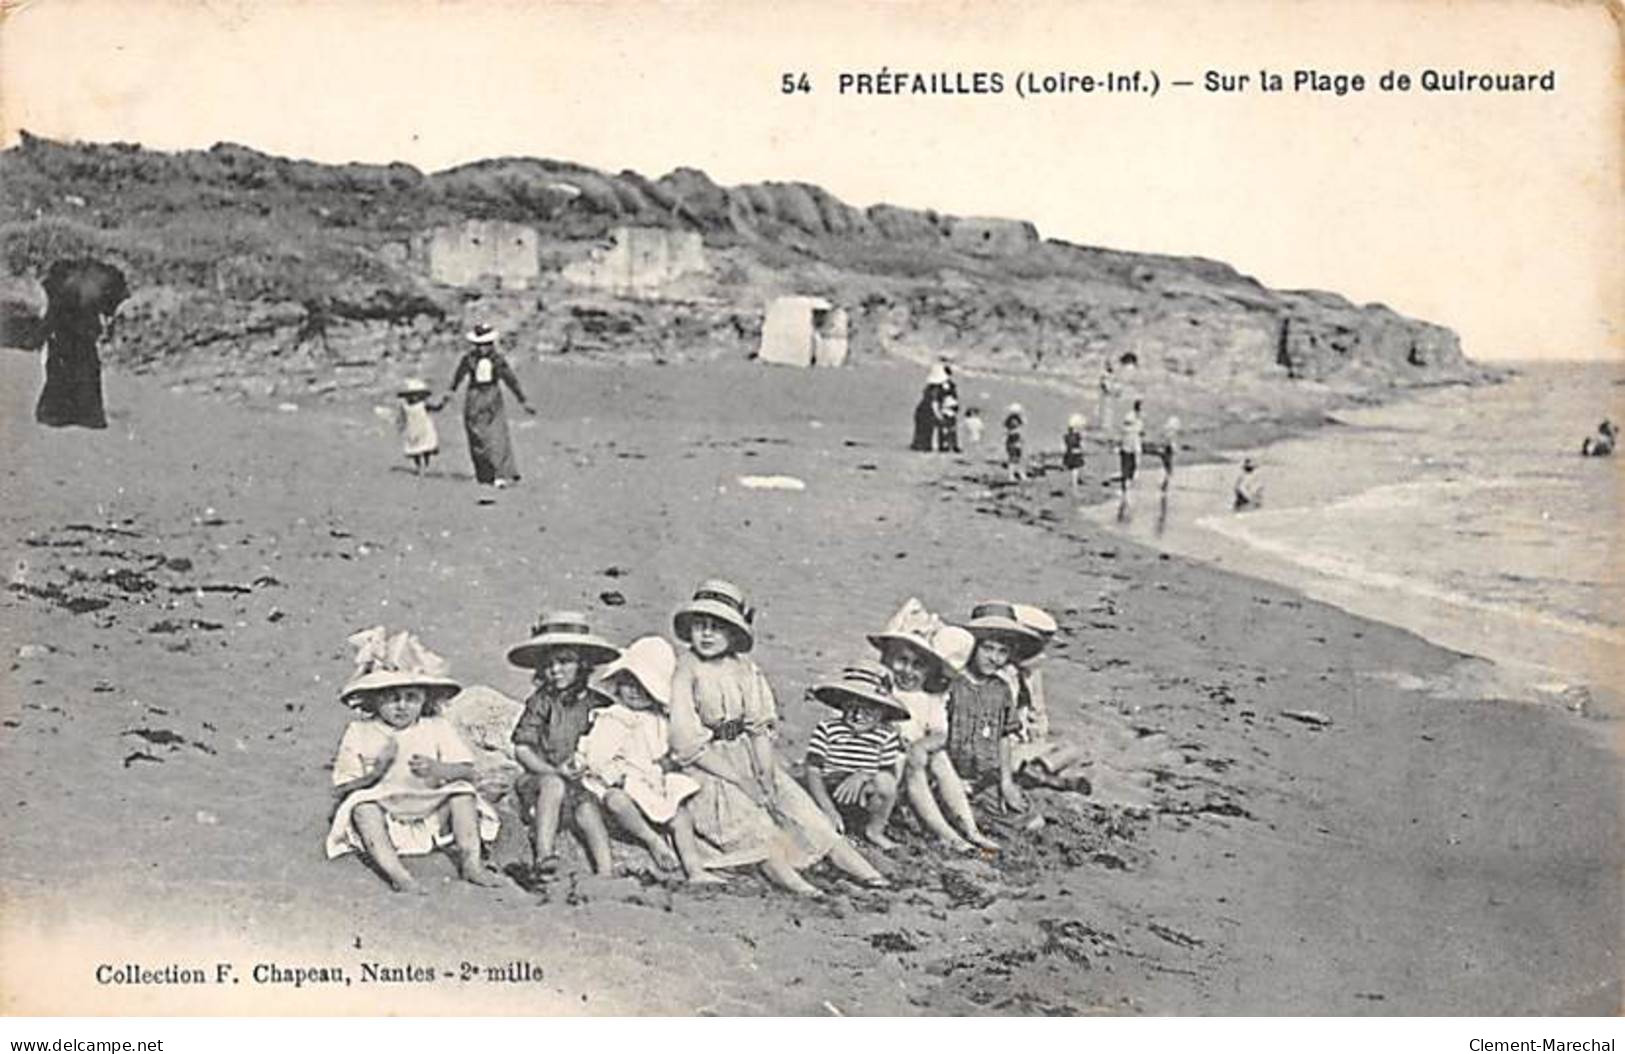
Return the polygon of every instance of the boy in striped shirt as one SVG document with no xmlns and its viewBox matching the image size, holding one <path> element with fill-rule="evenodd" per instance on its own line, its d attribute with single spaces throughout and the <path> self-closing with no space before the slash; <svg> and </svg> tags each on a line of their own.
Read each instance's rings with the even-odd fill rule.
<svg viewBox="0 0 1625 1054">
<path fill-rule="evenodd" d="M 886 836 L 885 828 L 896 805 L 906 753 L 894 723 L 909 718 L 908 709 L 894 697 L 891 672 L 878 664 L 867 662 L 846 668 L 839 680 L 815 686 L 809 693 L 811 698 L 841 711 L 841 715 L 818 723 L 810 739 L 805 762 L 808 791 L 839 832 L 846 833 L 845 809 L 860 813 L 864 820 L 863 837 L 878 848 L 893 849 L 897 844 Z"/>
</svg>

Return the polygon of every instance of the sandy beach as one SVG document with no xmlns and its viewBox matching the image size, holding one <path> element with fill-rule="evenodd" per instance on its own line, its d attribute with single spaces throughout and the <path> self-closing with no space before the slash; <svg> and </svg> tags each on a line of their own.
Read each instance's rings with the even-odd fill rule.
<svg viewBox="0 0 1625 1054">
<path fill-rule="evenodd" d="M 10 351 L 0 358 L 8 589 L 0 622 L 0 779 L 14 821 L 0 868 L 0 990 L 8 1013 L 364 1012 L 928 1014 L 1616 1014 L 1620 1007 L 1621 837 L 1617 724 L 1558 708 L 1422 691 L 1461 659 L 1406 632 L 1110 535 L 1036 481 L 1021 498 L 992 485 L 991 444 L 960 459 L 908 453 L 906 416 L 918 379 L 913 368 L 790 371 L 747 365 L 518 367 L 542 414 L 514 428 L 524 483 L 486 505 L 469 477 L 456 413 L 440 415 L 444 451 L 429 477 L 413 477 L 369 400 L 306 404 L 293 411 L 178 395 L 150 378 L 109 375 L 110 430 L 39 430 L 30 417 L 38 360 Z M 901 851 L 870 855 L 899 889 L 872 893 L 815 870 L 826 900 L 802 903 L 745 874 L 715 892 L 675 888 L 649 873 L 641 851 L 621 845 L 630 878 L 563 877 L 539 893 L 454 885 L 448 860 L 419 862 L 434 896 L 395 898 L 358 862 L 323 859 L 329 761 L 347 716 L 335 695 L 350 666 L 344 636 L 373 623 L 413 629 L 451 660 L 457 676 L 519 698 L 526 682 L 502 657 L 541 606 L 583 606 L 612 640 L 668 629 L 669 612 L 700 577 L 722 573 L 746 586 L 761 610 L 758 656 L 779 692 L 785 754 L 797 759 L 820 709 L 802 701 L 803 688 L 867 650 L 863 640 L 908 595 L 953 614 L 990 595 L 1034 602 L 1061 622 L 1046 677 L 1056 726 L 1081 729 L 1101 714 L 1163 744 L 1144 811 L 1040 791 L 1044 828 L 998 832 L 1007 850 L 993 861 L 952 857 L 905 832 Z M 235 984 L 98 985 L 97 966 L 234 963 Z M 1061 392 L 978 377 L 994 398 L 1022 398 L 1035 418 L 1064 418 Z M 349 983 L 259 983 L 255 965 L 333 965 Z M 363 962 L 428 964 L 436 981 L 381 983 L 362 979 Z M 739 476 L 784 474 L 805 481 L 804 491 L 746 489 Z M 525 835 L 509 818 L 497 863 L 521 859 Z"/>
</svg>

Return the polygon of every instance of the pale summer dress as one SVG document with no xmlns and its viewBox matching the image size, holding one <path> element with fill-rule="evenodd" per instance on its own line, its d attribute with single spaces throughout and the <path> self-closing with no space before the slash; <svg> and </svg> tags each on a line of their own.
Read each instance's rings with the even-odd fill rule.
<svg viewBox="0 0 1625 1054">
<path fill-rule="evenodd" d="M 422 400 L 411 401 L 402 401 L 398 407 L 397 424 L 403 443 L 403 453 L 409 456 L 438 453 L 438 433 L 426 402 Z"/>
<path fill-rule="evenodd" d="M 703 661 L 688 652 L 680 656 L 672 688 L 670 715 L 671 756 L 699 785 L 699 791 L 687 802 L 697 833 L 725 854 L 721 860 L 709 862 L 712 868 L 763 862 L 771 855 L 798 869 L 810 865 L 825 856 L 841 837 L 802 786 L 791 777 L 782 760 L 775 758 L 771 780 L 773 802 L 767 807 L 756 804 L 742 788 L 693 764 L 708 752 L 719 756 L 738 771 L 748 774 L 756 772 L 750 744 L 752 735 L 773 735 L 778 720 L 775 699 L 765 676 L 749 657 L 738 655 Z"/>
<path fill-rule="evenodd" d="M 332 768 L 332 782 L 335 787 L 372 772 L 388 741 L 395 740 L 396 755 L 386 775 L 374 785 L 350 793 L 339 805 L 326 840 L 326 853 L 330 859 L 365 848 L 351 817 L 356 806 L 368 802 L 377 802 L 383 810 L 388 836 L 399 855 L 424 855 L 453 841 L 449 813 L 441 807 L 456 795 L 467 794 L 475 797 L 482 841 L 495 840 L 501 823 L 495 810 L 478 795 L 472 782 L 458 779 L 434 788 L 411 772 L 409 765 L 412 755 L 423 755 L 447 763 L 473 762 L 473 755 L 448 719 L 436 716 L 423 718 L 405 729 L 396 730 L 375 717 L 351 722 L 344 732 Z"/>
<path fill-rule="evenodd" d="M 585 770 L 581 785 L 601 801 L 611 788 L 620 787 L 650 821 L 663 825 L 672 821 L 682 801 L 700 791 L 700 783 L 684 773 L 663 771 L 660 763 L 669 751 L 669 737 L 666 718 L 658 713 L 636 710 L 617 704 L 592 711 L 592 725 L 578 743 L 575 757 Z"/>
</svg>

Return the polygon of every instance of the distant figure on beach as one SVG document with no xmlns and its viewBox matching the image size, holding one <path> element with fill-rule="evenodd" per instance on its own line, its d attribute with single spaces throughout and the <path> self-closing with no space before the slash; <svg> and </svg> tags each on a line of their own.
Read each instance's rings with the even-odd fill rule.
<svg viewBox="0 0 1625 1054">
<path fill-rule="evenodd" d="M 1104 359 L 1098 381 L 1099 400 L 1097 410 L 1097 421 L 1102 431 L 1108 432 L 1112 429 L 1113 401 L 1116 390 L 1116 379 L 1114 375 L 1114 362 L 1108 354 Z"/>
<path fill-rule="evenodd" d="M 958 435 L 959 415 L 959 402 L 956 391 L 951 387 L 946 387 L 943 392 L 938 404 L 937 419 L 937 447 L 940 452 L 960 453 L 961 449 Z"/>
<path fill-rule="evenodd" d="M 1143 451 L 1144 424 L 1141 415 L 1142 404 L 1140 400 L 1135 400 L 1121 422 L 1119 442 L 1120 470 L 1119 482 L 1122 493 L 1126 495 L 1136 478 L 1139 459 Z"/>
<path fill-rule="evenodd" d="M 1161 462 L 1163 472 L 1160 483 L 1160 490 L 1165 493 L 1169 490 L 1181 424 L 1180 419 L 1176 416 L 1170 416 L 1164 424 L 1162 440 L 1156 448 L 1156 452 Z"/>
<path fill-rule="evenodd" d="M 1026 477 L 1022 429 L 1024 422 L 1024 410 L 1020 403 L 1012 403 L 1007 409 L 1004 421 L 1005 438 L 1006 465 L 1008 477 L 1011 482 L 1022 482 Z"/>
<path fill-rule="evenodd" d="M 98 343 L 111 333 L 114 314 L 130 293 L 123 273 L 117 268 L 94 259 L 57 260 L 49 269 L 43 283 L 48 302 L 44 324 L 46 339 L 45 381 L 35 408 L 36 422 L 51 427 L 79 426 L 96 429 L 106 428 Z"/>
<path fill-rule="evenodd" d="M 502 488 L 521 479 L 513 455 L 501 385 L 505 384 L 528 414 L 535 415 L 536 411 L 528 402 L 511 367 L 496 348 L 498 333 L 490 325 L 479 324 L 466 336 L 470 347 L 458 363 L 449 390 L 454 394 L 466 378 L 470 386 L 464 400 L 464 421 L 470 455 L 477 482 Z"/>
<path fill-rule="evenodd" d="M 399 400 L 396 416 L 397 428 L 401 435 L 404 453 L 412 463 L 417 474 L 421 476 L 438 449 L 438 433 L 430 413 L 441 409 L 444 403 L 436 403 L 431 398 L 432 392 L 429 385 L 420 378 L 406 380 L 397 394 Z"/>
<path fill-rule="evenodd" d="M 1084 415 L 1080 413 L 1074 413 L 1069 417 L 1066 429 L 1063 433 L 1063 467 L 1068 471 L 1071 489 L 1075 495 L 1081 484 L 1081 475 L 1085 464 L 1084 449 L 1084 430 L 1087 424 Z"/>
<path fill-rule="evenodd" d="M 1241 471 L 1234 485 L 1234 503 L 1233 507 L 1235 511 L 1244 511 L 1257 508 L 1262 505 L 1264 496 L 1264 484 L 1257 471 L 1257 463 L 1249 457 L 1244 459 Z"/>
<path fill-rule="evenodd" d="M 1597 436 L 1588 436 L 1583 441 L 1581 451 L 1582 456 L 1594 456 L 1603 457 L 1613 455 L 1616 446 L 1618 434 L 1617 429 L 1609 419 L 1605 419 L 1598 425 Z"/>
<path fill-rule="evenodd" d="M 970 407 L 965 411 L 964 422 L 966 432 L 972 445 L 980 445 L 985 427 L 985 422 L 979 407 Z"/>
<path fill-rule="evenodd" d="M 935 449 L 939 426 L 940 404 L 947 385 L 951 383 L 950 374 L 943 363 L 935 363 L 930 367 L 922 393 L 914 412 L 914 431 L 910 449 L 920 452 L 930 452 Z"/>
</svg>

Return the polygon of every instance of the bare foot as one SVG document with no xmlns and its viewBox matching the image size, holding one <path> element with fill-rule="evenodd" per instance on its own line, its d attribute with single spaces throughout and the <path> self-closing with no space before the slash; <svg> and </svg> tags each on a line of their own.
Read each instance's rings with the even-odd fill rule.
<svg viewBox="0 0 1625 1054">
<path fill-rule="evenodd" d="M 687 882 L 691 885 L 717 885 L 726 884 L 726 878 L 704 870 L 699 870 L 687 876 Z"/>
<path fill-rule="evenodd" d="M 428 895 L 428 889 L 411 876 L 404 876 L 399 878 L 394 878 L 390 880 L 391 889 L 397 893 L 419 895 Z"/>
<path fill-rule="evenodd" d="M 498 874 L 483 865 L 468 863 L 463 865 L 460 869 L 462 879 L 468 883 L 487 888 L 495 888 L 503 885 L 504 881 Z"/>
<path fill-rule="evenodd" d="M 977 831 L 978 832 L 971 832 L 968 836 L 969 841 L 979 848 L 991 852 L 998 852 L 1001 848 L 1000 844 Z"/>
<path fill-rule="evenodd" d="M 883 831 L 871 830 L 865 830 L 864 835 L 865 839 L 877 848 L 884 850 L 892 850 L 898 848 L 898 843 L 886 836 Z"/>
<path fill-rule="evenodd" d="M 972 853 L 977 851 L 977 847 L 967 840 L 956 836 L 938 839 L 941 843 L 951 851 L 959 853 Z"/>
<path fill-rule="evenodd" d="M 654 847 L 651 847 L 650 851 L 656 865 L 663 871 L 671 872 L 681 869 L 681 861 L 671 847 L 664 844 L 658 844 Z"/>
</svg>

